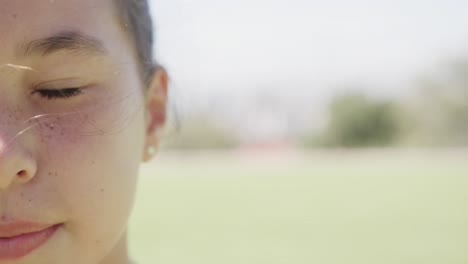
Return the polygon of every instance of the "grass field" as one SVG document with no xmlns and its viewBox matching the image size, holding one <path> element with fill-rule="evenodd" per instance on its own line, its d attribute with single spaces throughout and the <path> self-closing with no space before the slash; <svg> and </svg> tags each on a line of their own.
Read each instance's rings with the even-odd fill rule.
<svg viewBox="0 0 468 264">
<path fill-rule="evenodd" d="M 163 153 L 159 159 L 142 167 L 139 192 L 130 227 L 131 253 L 140 264 L 297 264 L 464 264 L 468 263 L 468 151 L 374 151 L 357 152 L 322 152 L 271 154 L 255 153 L 221 153 L 177 154 Z"/>
</svg>

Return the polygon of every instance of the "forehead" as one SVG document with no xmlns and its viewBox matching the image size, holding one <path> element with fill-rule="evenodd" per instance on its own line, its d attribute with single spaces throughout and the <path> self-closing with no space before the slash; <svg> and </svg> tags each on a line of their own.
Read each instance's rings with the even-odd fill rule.
<svg viewBox="0 0 468 264">
<path fill-rule="evenodd" d="M 105 42 L 108 40 L 116 41 L 120 34 L 114 5 L 112 0 L 20 0 L 0 0 L 0 44 L 3 48 L 0 51 L 0 57 L 14 53 L 15 46 L 23 42 L 39 38 L 43 38 L 64 31 L 79 31 L 100 39 Z"/>
</svg>

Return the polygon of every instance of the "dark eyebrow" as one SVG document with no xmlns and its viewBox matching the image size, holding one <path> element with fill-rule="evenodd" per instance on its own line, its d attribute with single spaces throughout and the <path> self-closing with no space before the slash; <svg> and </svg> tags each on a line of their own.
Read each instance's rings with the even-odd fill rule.
<svg viewBox="0 0 468 264">
<path fill-rule="evenodd" d="M 98 39 L 76 31 L 70 31 L 66 32 L 62 32 L 49 37 L 44 38 L 31 41 L 19 46 L 17 53 L 18 56 L 29 56 L 37 54 L 43 56 L 50 55 L 60 51 L 83 52 L 94 54 L 107 54 L 106 50 L 103 45 Z"/>
</svg>

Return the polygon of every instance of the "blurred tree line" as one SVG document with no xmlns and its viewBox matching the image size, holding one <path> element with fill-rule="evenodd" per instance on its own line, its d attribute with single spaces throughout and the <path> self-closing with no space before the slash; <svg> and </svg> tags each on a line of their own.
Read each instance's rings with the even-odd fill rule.
<svg viewBox="0 0 468 264">
<path fill-rule="evenodd" d="M 399 101 L 384 101 L 370 98 L 360 93 L 340 95 L 334 98 L 329 107 L 329 117 L 327 126 L 318 134 L 312 134 L 304 137 L 301 144 L 307 147 L 370 147 L 403 146 L 428 147 L 463 147 L 468 146 L 468 58 L 457 60 L 441 67 L 436 74 L 427 75 L 415 84 L 417 94 L 412 98 Z"/>
<path fill-rule="evenodd" d="M 397 109 L 392 102 L 372 100 L 364 94 L 354 93 L 337 96 L 331 103 L 329 109 L 329 121 L 324 131 L 317 136 L 309 137 L 306 141 L 306 145 L 314 147 L 343 147 L 347 148 L 379 146 L 380 147 L 391 145 L 397 141 L 399 134 L 399 125 L 397 113 Z"/>
<path fill-rule="evenodd" d="M 309 132 L 304 136 L 297 139 L 300 147 L 317 148 L 350 148 L 373 147 L 399 147 L 403 146 L 418 147 L 468 147 L 468 57 L 458 59 L 439 67 L 435 73 L 427 74 L 414 83 L 413 90 L 417 91 L 414 96 L 402 99 L 377 99 L 361 93 L 338 94 L 330 103 L 328 109 L 328 122 L 322 130 L 314 132 Z M 180 128 L 170 132 L 165 138 L 164 147 L 175 149 L 225 149 L 236 148 L 250 143 L 243 142 L 239 136 L 246 130 L 226 129 L 226 120 L 214 120 L 211 112 L 199 116 L 188 118 L 182 122 Z M 233 127 L 243 127 L 245 122 Z"/>
</svg>

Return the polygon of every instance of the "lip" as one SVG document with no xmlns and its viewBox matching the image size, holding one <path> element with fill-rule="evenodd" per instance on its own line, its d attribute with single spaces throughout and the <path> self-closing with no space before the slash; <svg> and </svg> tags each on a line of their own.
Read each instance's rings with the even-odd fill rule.
<svg viewBox="0 0 468 264">
<path fill-rule="evenodd" d="M 17 259 L 26 256 L 49 240 L 49 238 L 53 236 L 61 224 L 49 225 L 27 222 L 15 222 L 13 223 L 0 225 L 0 259 L 4 260 L 7 259 Z"/>
</svg>

